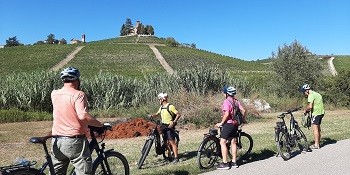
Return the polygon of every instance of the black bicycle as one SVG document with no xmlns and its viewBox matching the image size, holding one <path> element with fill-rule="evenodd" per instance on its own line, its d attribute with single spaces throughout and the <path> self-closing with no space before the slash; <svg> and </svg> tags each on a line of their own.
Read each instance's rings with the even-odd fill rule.
<svg viewBox="0 0 350 175">
<path fill-rule="evenodd" d="M 172 161 L 174 159 L 174 155 L 173 150 L 170 144 L 169 142 L 168 144 L 167 138 L 166 136 L 162 134 L 162 139 L 161 139 L 159 130 L 161 126 L 161 122 L 160 121 L 148 116 L 147 118 L 151 121 L 156 124 L 149 135 L 141 151 L 141 156 L 137 164 L 139 169 L 141 169 L 142 165 L 143 165 L 146 158 L 149 153 L 153 143 L 155 143 L 155 147 L 156 155 L 163 155 L 163 158 L 168 161 Z M 175 142 L 178 146 L 180 140 L 179 135 L 179 131 L 175 129 Z"/>
<path fill-rule="evenodd" d="M 214 128 L 210 128 L 208 133 L 204 134 L 204 136 L 203 140 L 200 145 L 197 152 L 197 163 L 200 169 L 208 169 L 212 168 L 217 161 L 219 157 L 222 158 L 220 141 L 220 137 L 218 133 L 218 129 Z M 248 134 L 242 131 L 242 126 L 239 126 L 238 130 L 237 145 L 237 161 L 242 161 L 251 153 L 253 146 L 253 141 L 252 137 Z M 230 150 L 231 140 L 228 140 L 227 145 L 228 150 Z"/>
<path fill-rule="evenodd" d="M 300 128 L 297 121 L 295 119 L 292 113 L 301 109 L 301 107 L 291 109 L 281 113 L 281 114 L 277 117 L 283 121 L 276 122 L 275 131 L 275 139 L 278 152 L 276 156 L 280 155 L 284 160 L 288 160 L 291 158 L 293 151 L 296 147 L 297 148 L 301 151 L 299 152 L 305 151 L 309 151 L 309 148 L 306 136 L 305 135 Z M 285 122 L 285 117 L 290 114 L 289 130 Z"/>
<path fill-rule="evenodd" d="M 89 126 L 90 130 L 91 140 L 89 146 L 91 153 L 95 150 L 97 154 L 97 156 L 93 163 L 92 170 L 92 174 L 107 175 L 118 174 L 122 174 L 129 175 L 129 165 L 127 159 L 120 153 L 113 150 L 114 149 L 105 150 L 105 144 L 103 141 L 107 130 L 111 130 L 111 126 L 98 127 Z M 44 162 L 41 168 L 37 169 L 33 167 L 36 163 L 36 161 L 32 161 L 25 165 L 12 165 L 1 168 L 0 172 L 4 175 L 45 175 L 44 172 L 48 165 L 50 174 L 53 175 L 55 174 L 53 165 L 52 160 L 50 155 L 46 144 L 47 140 L 55 136 L 49 135 L 51 136 L 39 137 L 32 137 L 30 140 L 31 143 L 42 144 L 45 152 L 46 162 Z M 95 133 L 101 136 L 102 140 L 98 142 Z M 74 168 L 71 173 L 71 175 L 75 175 Z"/>
</svg>

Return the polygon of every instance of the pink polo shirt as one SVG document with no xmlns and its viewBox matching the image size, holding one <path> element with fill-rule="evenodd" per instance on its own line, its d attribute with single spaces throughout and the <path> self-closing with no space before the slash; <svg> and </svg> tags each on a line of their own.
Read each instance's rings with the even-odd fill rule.
<svg viewBox="0 0 350 175">
<path fill-rule="evenodd" d="M 222 105 L 222 113 L 224 114 L 225 111 L 229 111 L 229 115 L 230 114 L 228 119 L 227 119 L 226 123 L 232 123 L 236 125 L 237 123 L 237 121 L 232 119 L 233 114 L 234 112 L 232 104 L 234 104 L 234 99 L 232 97 L 228 96 L 224 101 Z M 242 109 L 242 107 L 241 103 L 237 100 L 235 100 L 235 101 L 240 109 L 241 107 Z"/>
<path fill-rule="evenodd" d="M 85 114 L 88 113 L 87 100 L 85 93 L 70 87 L 62 87 L 61 89 L 52 91 L 51 96 L 53 107 L 53 120 L 52 135 L 57 135 L 70 136 L 86 134 L 87 132 L 87 125 L 84 121 Z"/>
</svg>

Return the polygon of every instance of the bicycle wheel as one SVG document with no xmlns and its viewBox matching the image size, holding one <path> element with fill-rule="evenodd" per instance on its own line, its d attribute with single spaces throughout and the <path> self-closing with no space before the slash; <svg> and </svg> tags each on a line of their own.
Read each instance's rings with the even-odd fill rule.
<svg viewBox="0 0 350 175">
<path fill-rule="evenodd" d="M 240 135 L 240 139 L 238 140 L 237 147 L 237 160 L 242 160 L 246 158 L 251 152 L 253 147 L 253 141 L 252 137 L 248 134 L 244 132 L 241 132 Z"/>
<path fill-rule="evenodd" d="M 204 139 L 199 147 L 197 154 L 197 163 L 200 169 L 208 169 L 213 167 L 221 153 L 219 141 L 219 139 L 215 137 L 208 137 Z"/>
<path fill-rule="evenodd" d="M 94 161 L 92 169 L 92 174 L 99 175 L 109 175 L 116 174 L 129 175 L 129 165 L 127 160 L 121 153 L 113 151 L 109 152 L 107 152 L 106 151 L 105 156 L 107 160 L 107 164 L 102 157 L 100 157 Z M 108 173 L 107 168 L 108 167 L 109 167 L 111 174 Z"/>
<path fill-rule="evenodd" d="M 40 171 L 39 170 L 32 168 L 25 168 L 23 169 L 17 169 L 9 172 L 8 174 L 11 175 L 44 175 L 46 174 L 40 173 Z M 5 175 L 8 173 L 3 174 Z M 1 171 L 0 173 L 1 175 Z"/>
<path fill-rule="evenodd" d="M 299 127 L 297 128 L 295 128 L 295 139 L 296 143 L 298 146 L 301 152 L 302 151 L 308 151 L 309 149 L 309 147 L 307 139 L 305 135 Z"/>
<path fill-rule="evenodd" d="M 289 141 L 285 133 L 283 132 L 279 132 L 278 135 L 278 141 L 276 143 L 279 155 L 281 155 L 281 157 L 285 160 L 286 160 L 290 159 L 291 155 L 291 149 L 288 142 L 289 142 Z"/>
<path fill-rule="evenodd" d="M 173 149 L 171 145 L 167 143 L 164 143 L 162 147 L 163 151 L 164 149 L 163 153 L 163 157 L 165 160 L 172 161 L 174 157 L 174 154 Z M 175 142 L 178 147 L 179 140 L 179 137 L 176 133 L 175 138 Z"/>
<path fill-rule="evenodd" d="M 153 140 L 151 139 L 147 139 L 142 149 L 141 154 L 140 160 L 138 162 L 138 169 L 142 169 L 141 168 L 150 150 L 153 143 Z"/>
</svg>

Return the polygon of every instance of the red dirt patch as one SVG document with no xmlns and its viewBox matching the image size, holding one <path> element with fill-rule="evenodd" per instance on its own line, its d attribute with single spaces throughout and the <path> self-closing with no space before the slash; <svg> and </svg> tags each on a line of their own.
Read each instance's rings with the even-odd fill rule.
<svg viewBox="0 0 350 175">
<path fill-rule="evenodd" d="M 155 126 L 155 124 L 151 122 L 141 118 L 137 118 L 135 119 L 131 119 L 125 122 L 123 122 L 119 123 L 112 127 L 112 131 L 108 131 L 106 134 L 106 138 L 110 139 L 114 139 L 131 138 L 141 136 L 147 136 Z"/>
</svg>

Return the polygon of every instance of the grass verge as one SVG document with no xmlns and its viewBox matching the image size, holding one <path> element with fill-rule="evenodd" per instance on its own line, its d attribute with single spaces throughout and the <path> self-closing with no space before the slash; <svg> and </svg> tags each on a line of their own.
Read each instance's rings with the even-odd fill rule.
<svg viewBox="0 0 350 175">
<path fill-rule="evenodd" d="M 131 173 L 140 175 L 147 174 L 154 174 L 158 175 L 163 174 L 196 174 L 203 173 L 199 169 L 196 163 L 197 150 L 199 145 L 202 140 L 204 133 L 208 132 L 209 128 L 195 129 L 188 130 L 184 129 L 180 129 L 180 140 L 179 150 L 181 162 L 177 164 L 170 164 L 163 161 L 161 156 L 155 156 L 155 151 L 153 146 L 148 156 L 142 169 L 138 169 L 136 164 L 140 156 L 140 151 L 147 137 L 141 137 L 126 139 L 110 140 L 106 140 L 106 148 L 112 148 L 121 153 L 126 157 L 130 165 Z M 6 123 L 0 124 L 0 140 L 1 144 L 0 149 L 0 166 L 10 165 L 18 157 L 22 156 L 28 159 L 37 161 L 39 165 L 44 161 L 45 157 L 41 146 L 28 143 L 29 138 L 33 136 L 43 136 L 50 132 L 52 122 L 48 121 L 42 122 L 34 122 Z M 244 131 L 252 135 L 254 142 L 254 147 L 250 159 L 247 163 L 266 159 L 276 155 L 276 148 L 274 140 L 274 128 L 275 122 L 279 120 L 275 117 L 280 113 L 264 113 L 262 116 L 264 120 L 256 120 L 242 127 Z M 340 140 L 346 139 L 350 138 L 350 130 L 347 129 L 350 124 L 349 116 L 350 110 L 336 110 L 327 112 L 321 124 L 322 132 L 322 137 L 321 144 L 325 145 L 335 143 Z M 310 143 L 313 141 L 312 131 L 302 127 Z M 301 111 L 294 114 L 299 122 L 301 119 Z M 100 120 L 110 121 L 117 120 L 116 119 L 102 119 Z"/>
</svg>

